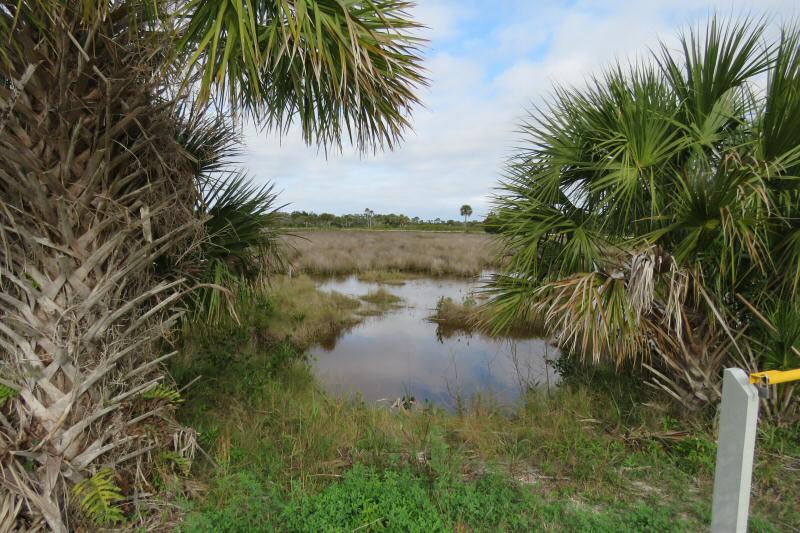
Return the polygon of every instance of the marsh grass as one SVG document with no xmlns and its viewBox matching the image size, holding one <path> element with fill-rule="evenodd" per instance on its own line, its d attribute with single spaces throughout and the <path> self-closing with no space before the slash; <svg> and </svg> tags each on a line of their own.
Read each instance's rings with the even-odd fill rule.
<svg viewBox="0 0 800 533">
<path fill-rule="evenodd" d="M 423 274 L 435 276 L 451 276 L 472 277 L 497 267 L 497 244 L 494 238 L 486 234 L 474 233 L 398 232 L 384 231 L 350 230 L 346 231 L 326 231 L 298 232 L 286 238 L 289 259 L 296 270 L 307 274 L 326 275 L 360 274 L 366 276 L 374 276 L 375 271 Z"/>
<path fill-rule="evenodd" d="M 360 296 L 359 299 L 370 304 L 371 304 L 380 310 L 385 310 L 400 307 L 403 300 L 398 296 L 393 294 L 381 287 L 375 290 L 371 290 L 365 295 Z"/>
<path fill-rule="evenodd" d="M 272 337 L 277 340 L 288 338 L 298 347 L 305 349 L 315 342 L 338 334 L 343 330 L 357 324 L 360 320 L 357 313 L 361 305 L 358 299 L 333 291 L 318 291 L 315 281 L 303 276 L 291 278 L 281 276 L 273 279 L 267 292 L 267 297 L 276 310 L 266 329 Z"/>
<path fill-rule="evenodd" d="M 356 276 L 358 280 L 365 283 L 374 283 L 399 286 L 403 285 L 410 280 L 417 279 L 423 275 L 407 272 L 393 271 L 369 271 L 360 273 Z"/>
<path fill-rule="evenodd" d="M 435 310 L 429 319 L 438 325 L 440 334 L 446 337 L 456 333 L 463 332 L 468 333 L 479 332 L 484 335 L 516 338 L 547 337 L 547 332 L 545 326 L 542 322 L 520 317 L 514 320 L 502 334 L 498 334 L 492 327 L 488 315 L 489 311 L 480 299 L 480 295 L 468 295 L 459 302 L 449 297 L 443 297 L 438 300 Z"/>
</svg>

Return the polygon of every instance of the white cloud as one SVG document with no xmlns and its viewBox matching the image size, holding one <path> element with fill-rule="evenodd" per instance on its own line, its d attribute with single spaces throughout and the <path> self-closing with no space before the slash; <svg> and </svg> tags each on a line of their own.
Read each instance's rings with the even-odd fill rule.
<svg viewBox="0 0 800 533">
<path fill-rule="evenodd" d="M 478 217 L 485 215 L 492 190 L 502 172 L 503 163 L 516 139 L 515 128 L 525 108 L 547 96 L 553 83 L 576 85 L 614 61 L 644 57 L 660 37 L 671 41 L 678 29 L 703 20 L 714 10 L 724 14 L 765 13 L 784 21 L 798 14 L 793 2 L 785 0 L 753 0 L 748 2 L 673 0 L 580 0 L 576 2 L 505 0 L 485 9 L 488 3 L 447 0 L 422 0 L 413 14 L 429 28 L 424 33 L 431 41 L 425 61 L 432 84 L 421 93 L 425 106 L 414 113 L 414 129 L 395 152 L 362 157 L 347 147 L 341 154 L 326 155 L 304 145 L 297 131 L 292 131 L 282 139 L 250 129 L 245 133 L 248 151 L 243 162 L 260 181 L 274 180 L 290 208 L 341 213 L 362 211 L 366 206 L 380 212 L 399 212 L 425 218 L 458 218 L 459 205 L 470 202 Z"/>
</svg>

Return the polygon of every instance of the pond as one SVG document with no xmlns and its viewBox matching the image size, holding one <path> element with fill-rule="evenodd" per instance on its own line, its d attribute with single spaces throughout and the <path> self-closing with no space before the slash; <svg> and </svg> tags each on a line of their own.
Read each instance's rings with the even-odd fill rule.
<svg viewBox="0 0 800 533">
<path fill-rule="evenodd" d="M 358 325 L 341 333 L 339 337 L 312 348 L 311 353 L 315 372 L 329 392 L 339 395 L 361 394 L 368 401 L 392 403 L 403 396 L 412 397 L 419 403 L 430 402 L 451 409 L 457 405 L 457 399 L 469 399 L 478 393 L 504 403 L 512 402 L 530 387 L 553 387 L 558 379 L 552 365 L 546 362 L 558 359 L 559 351 L 546 340 L 537 338 L 494 338 L 478 333 L 445 331 L 430 319 L 440 298 L 448 297 L 459 303 L 474 293 L 478 282 L 453 279 L 427 278 L 407 280 L 403 285 L 382 285 L 360 281 L 356 276 L 319 281 L 320 289 L 355 296 L 362 296 L 381 287 L 404 299 L 399 306 L 379 316 L 368 317 Z"/>
</svg>

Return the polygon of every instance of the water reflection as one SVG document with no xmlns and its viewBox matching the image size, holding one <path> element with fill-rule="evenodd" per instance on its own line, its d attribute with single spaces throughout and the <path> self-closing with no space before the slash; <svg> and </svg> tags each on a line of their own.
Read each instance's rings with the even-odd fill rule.
<svg viewBox="0 0 800 533">
<path fill-rule="evenodd" d="M 327 389 L 336 394 L 361 393 L 365 399 L 375 401 L 385 399 L 390 403 L 400 396 L 413 396 L 419 401 L 428 401 L 452 408 L 457 397 L 468 398 L 478 393 L 490 395 L 500 401 L 512 401 L 530 386 L 551 387 L 558 381 L 553 369 L 546 361 L 556 359 L 559 351 L 543 339 L 499 339 L 440 326 L 428 320 L 441 296 L 460 301 L 474 290 L 474 284 L 459 279 L 414 279 L 401 286 L 385 287 L 391 292 L 403 298 L 403 306 L 380 316 L 369 317 L 363 322 L 337 337 L 327 338 L 312 350 L 316 372 Z M 355 276 L 342 279 L 321 282 L 321 288 L 358 296 L 378 288 L 377 284 L 360 282 Z"/>
</svg>

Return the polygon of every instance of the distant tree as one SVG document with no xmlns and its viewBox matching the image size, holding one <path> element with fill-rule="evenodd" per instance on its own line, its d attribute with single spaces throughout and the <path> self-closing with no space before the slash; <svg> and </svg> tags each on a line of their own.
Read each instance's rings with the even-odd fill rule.
<svg viewBox="0 0 800 533">
<path fill-rule="evenodd" d="M 470 205 L 465 204 L 461 206 L 460 210 L 460 214 L 464 217 L 464 223 L 465 229 L 466 231 L 468 217 L 472 215 L 473 211 Z"/>
<path fill-rule="evenodd" d="M 364 215 L 366 219 L 368 228 L 369 227 L 370 229 L 372 226 L 374 211 L 368 208 L 367 207 L 364 211 Z"/>
<path fill-rule="evenodd" d="M 484 230 L 488 233 L 499 233 L 499 218 L 495 210 L 490 210 L 483 222 Z"/>
<path fill-rule="evenodd" d="M 329 213 L 321 213 L 318 217 L 318 219 L 323 226 L 330 226 L 337 219 L 336 215 Z"/>
</svg>

